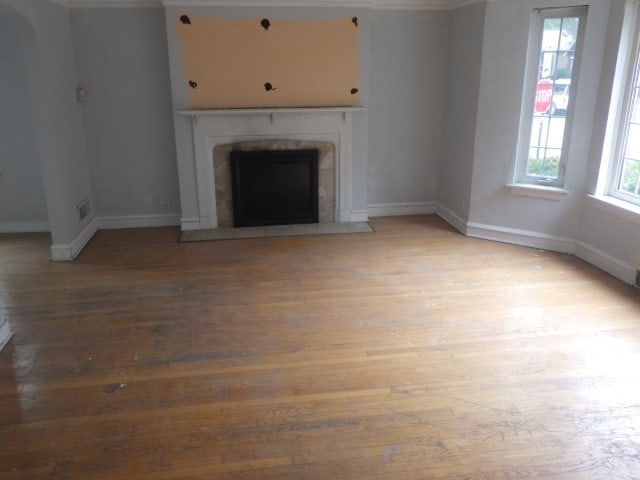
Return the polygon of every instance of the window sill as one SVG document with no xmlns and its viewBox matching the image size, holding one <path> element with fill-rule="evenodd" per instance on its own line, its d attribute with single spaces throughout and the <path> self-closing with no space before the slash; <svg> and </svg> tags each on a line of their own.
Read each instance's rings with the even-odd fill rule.
<svg viewBox="0 0 640 480">
<path fill-rule="evenodd" d="M 589 195 L 591 202 L 599 209 L 608 213 L 637 224 L 640 224 L 640 206 L 609 196 L 601 196 Z"/>
<path fill-rule="evenodd" d="M 559 200 L 565 197 L 570 192 L 562 188 L 527 184 L 518 184 L 508 184 L 507 186 L 512 194 L 554 200 Z"/>
</svg>

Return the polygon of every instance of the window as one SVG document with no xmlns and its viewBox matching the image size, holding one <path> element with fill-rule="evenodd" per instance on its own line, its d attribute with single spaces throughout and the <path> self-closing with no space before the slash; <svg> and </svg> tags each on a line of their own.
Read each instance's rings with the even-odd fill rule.
<svg viewBox="0 0 640 480">
<path fill-rule="evenodd" d="M 625 25 L 617 71 L 618 81 L 616 86 L 620 89 L 619 104 L 612 107 L 617 117 L 614 128 L 613 151 L 609 173 L 608 186 L 608 195 L 640 206 L 640 50 L 638 36 L 638 5 L 629 3 L 625 18 Z"/>
<path fill-rule="evenodd" d="M 563 187 L 567 156 L 568 142 L 572 113 L 573 100 L 576 84 L 587 6 L 564 8 L 552 8 L 535 10 L 527 69 L 525 91 L 521 120 L 516 175 L 516 183 L 556 187 Z"/>
</svg>

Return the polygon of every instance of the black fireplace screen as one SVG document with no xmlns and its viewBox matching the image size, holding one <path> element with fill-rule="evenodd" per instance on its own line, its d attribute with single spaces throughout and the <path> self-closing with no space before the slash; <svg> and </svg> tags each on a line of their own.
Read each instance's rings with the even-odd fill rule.
<svg viewBox="0 0 640 480">
<path fill-rule="evenodd" d="M 231 169 L 234 223 L 235 227 L 313 223 L 318 223 L 318 149 L 313 149 L 296 150 L 231 151 L 230 162 Z"/>
</svg>

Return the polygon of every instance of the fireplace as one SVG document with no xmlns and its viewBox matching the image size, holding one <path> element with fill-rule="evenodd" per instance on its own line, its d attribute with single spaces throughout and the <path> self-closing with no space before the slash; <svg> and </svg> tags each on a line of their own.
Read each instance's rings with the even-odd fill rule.
<svg viewBox="0 0 640 480">
<path fill-rule="evenodd" d="M 217 159 L 223 150 L 281 150 L 317 148 L 319 152 L 319 189 L 319 223 L 332 222 L 360 222 L 368 219 L 366 210 L 352 210 L 352 115 L 365 111 L 360 107 L 329 107 L 325 108 L 279 108 L 208 110 L 179 110 L 178 115 L 191 118 L 191 125 L 185 130 L 185 125 L 179 122 L 178 169 L 182 212 L 181 223 L 182 230 L 197 230 L 232 226 L 231 183 L 228 152 L 221 165 Z M 263 141 L 264 146 L 254 147 Z"/>
<path fill-rule="evenodd" d="M 280 150 L 232 151 L 230 155 L 234 227 L 318 223 L 318 149 L 307 149 L 305 150 Z"/>
</svg>

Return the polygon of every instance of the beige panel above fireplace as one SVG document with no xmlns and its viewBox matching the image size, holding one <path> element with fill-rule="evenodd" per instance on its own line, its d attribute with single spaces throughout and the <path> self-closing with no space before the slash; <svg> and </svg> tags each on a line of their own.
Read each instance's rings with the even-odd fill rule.
<svg viewBox="0 0 640 480">
<path fill-rule="evenodd" d="M 178 33 L 182 47 L 185 88 L 192 109 L 215 108 L 341 106 L 360 105 L 358 27 L 357 16 L 333 20 L 305 21 L 280 20 L 276 18 L 263 18 L 232 20 L 181 13 L 176 19 Z"/>
</svg>

